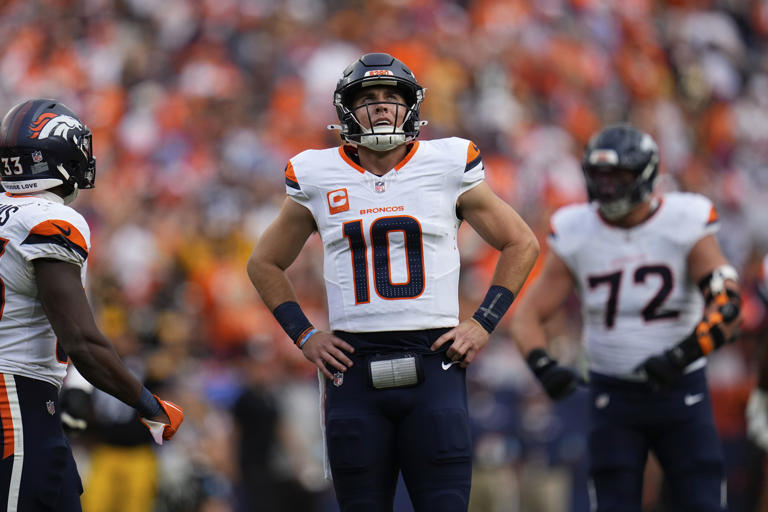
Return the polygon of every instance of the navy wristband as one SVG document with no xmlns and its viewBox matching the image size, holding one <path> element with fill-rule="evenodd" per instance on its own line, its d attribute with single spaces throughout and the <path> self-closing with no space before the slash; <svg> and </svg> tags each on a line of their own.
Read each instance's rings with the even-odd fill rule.
<svg viewBox="0 0 768 512">
<path fill-rule="evenodd" d="M 148 418 L 153 418 L 160 414 L 162 410 L 160 403 L 146 387 L 143 387 L 139 399 L 134 407 L 138 412 L 141 417 Z"/>
<path fill-rule="evenodd" d="M 273 310 L 273 314 L 276 319 L 283 329 L 293 341 L 295 345 L 302 337 L 306 333 L 314 327 L 304 314 L 299 305 L 293 301 L 289 301 L 281 304 Z"/>
<path fill-rule="evenodd" d="M 502 286 L 495 285 L 490 287 L 481 305 L 472 317 L 475 320 L 487 331 L 491 333 L 495 328 L 514 300 L 514 294 L 508 289 Z"/>
</svg>

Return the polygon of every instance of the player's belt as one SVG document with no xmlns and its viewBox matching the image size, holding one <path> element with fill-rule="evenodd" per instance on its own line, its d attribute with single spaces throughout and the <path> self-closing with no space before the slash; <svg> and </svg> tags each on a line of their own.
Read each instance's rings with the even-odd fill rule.
<svg viewBox="0 0 768 512">
<path fill-rule="evenodd" d="M 371 386 L 376 389 L 385 389 L 415 386 L 423 381 L 423 373 L 421 356 L 419 354 L 403 353 L 394 355 L 390 354 L 372 356 L 368 361 L 368 381 Z"/>
</svg>

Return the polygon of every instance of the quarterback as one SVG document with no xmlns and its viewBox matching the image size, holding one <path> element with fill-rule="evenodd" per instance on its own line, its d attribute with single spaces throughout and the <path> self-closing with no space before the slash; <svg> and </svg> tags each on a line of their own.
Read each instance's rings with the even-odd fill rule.
<svg viewBox="0 0 768 512">
<path fill-rule="evenodd" d="M 305 151 L 290 159 L 285 170 L 287 197 L 277 218 L 256 244 L 247 269 L 261 297 L 294 343 L 324 376 L 324 421 L 328 456 L 337 498 L 343 512 L 391 511 L 397 475 L 401 471 L 416 511 L 467 511 L 471 476 L 471 446 L 466 399 L 465 370 L 480 352 L 526 278 L 539 252 L 534 234 L 511 207 L 494 194 L 484 180 L 484 169 L 478 146 L 459 137 L 417 142 L 420 127 L 426 123 L 418 118 L 425 91 L 403 62 L 385 53 L 366 54 L 345 69 L 333 95 L 343 144 L 335 148 Z M 458 298 L 459 262 L 456 231 L 464 220 L 500 254 L 485 300 L 472 317 L 459 321 Z M 318 232 L 324 246 L 324 274 L 331 332 L 320 331 L 304 316 L 285 273 L 313 232 Z"/>
<path fill-rule="evenodd" d="M 80 511 L 81 484 L 69 444 L 62 429 L 59 393 L 69 360 L 90 383 L 136 409 L 156 442 L 171 439 L 184 418 L 181 408 L 152 394 L 129 371 L 95 323 L 84 289 L 87 259 L 90 249 L 90 229 L 84 217 L 68 206 L 80 190 L 94 187 L 95 171 L 91 132 L 70 109 L 53 99 L 34 99 L 15 105 L 0 123 L 0 173 L 5 194 L 0 197 L 0 413 L 3 453 L 0 462 L 0 508 L 9 511 Z"/>
<path fill-rule="evenodd" d="M 640 512 L 643 472 L 649 450 L 654 452 L 664 470 L 673 510 L 720 511 L 727 509 L 722 455 L 713 420 L 704 369 L 706 355 L 734 339 L 739 320 L 739 297 L 736 272 L 723 255 L 714 236 L 719 222 L 711 201 L 700 195 L 688 193 L 652 194 L 659 166 L 659 150 L 651 136 L 626 123 L 607 127 L 592 137 L 581 161 L 591 203 L 563 207 L 552 216 L 548 253 L 541 273 L 519 305 L 513 320 L 513 334 L 534 373 L 552 399 L 559 399 L 573 391 L 581 379 L 568 368 L 561 366 L 547 353 L 545 323 L 576 287 L 581 301 L 584 341 L 590 369 L 591 422 L 589 440 L 592 511 Z"/>
</svg>

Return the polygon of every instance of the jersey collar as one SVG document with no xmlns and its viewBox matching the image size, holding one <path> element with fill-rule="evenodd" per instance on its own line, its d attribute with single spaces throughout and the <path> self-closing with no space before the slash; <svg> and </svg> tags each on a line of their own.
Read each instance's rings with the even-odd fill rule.
<svg viewBox="0 0 768 512">
<path fill-rule="evenodd" d="M 355 161 L 346 150 L 351 150 L 351 152 L 356 152 L 356 148 L 351 145 L 341 145 L 338 149 L 341 158 L 350 166 L 362 174 L 363 174 L 367 171 Z M 410 142 L 408 151 L 401 161 L 394 167 L 395 172 L 399 170 L 411 159 L 418 149 L 419 145 L 419 141 L 415 141 L 411 143 Z"/>
</svg>

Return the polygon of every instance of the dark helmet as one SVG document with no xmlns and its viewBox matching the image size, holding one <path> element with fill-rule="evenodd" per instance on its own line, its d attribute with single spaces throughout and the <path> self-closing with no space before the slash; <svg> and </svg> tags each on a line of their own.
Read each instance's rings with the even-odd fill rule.
<svg viewBox="0 0 768 512">
<path fill-rule="evenodd" d="M 424 97 L 424 88 L 419 85 L 414 75 L 403 62 L 386 53 L 370 53 L 363 56 L 348 66 L 344 71 L 342 77 L 338 82 L 334 94 L 334 103 L 341 126 L 340 133 L 343 139 L 350 143 L 363 145 L 372 149 L 381 151 L 392 148 L 416 138 L 424 121 L 419 121 L 419 110 Z M 351 104 L 356 93 L 362 88 L 370 85 L 387 85 L 396 87 L 407 102 L 402 108 L 407 109 L 402 126 L 388 127 L 385 133 L 363 128 L 354 115 Z"/>
<path fill-rule="evenodd" d="M 598 201 L 601 213 L 608 219 L 615 219 L 624 216 L 648 198 L 652 191 L 658 176 L 659 158 L 658 146 L 650 135 L 628 124 L 617 124 L 606 127 L 591 138 L 585 150 L 582 163 L 589 199 Z M 620 171 L 628 171 L 635 179 L 627 179 L 627 174 Z"/>
<path fill-rule="evenodd" d="M 95 177 L 95 161 L 93 154 L 91 132 L 70 109 L 58 101 L 50 99 L 31 99 L 18 104 L 7 113 L 0 124 L 0 176 L 3 187 L 8 193 L 32 193 L 65 185 L 64 193 L 68 195 L 79 189 L 93 188 Z"/>
</svg>

